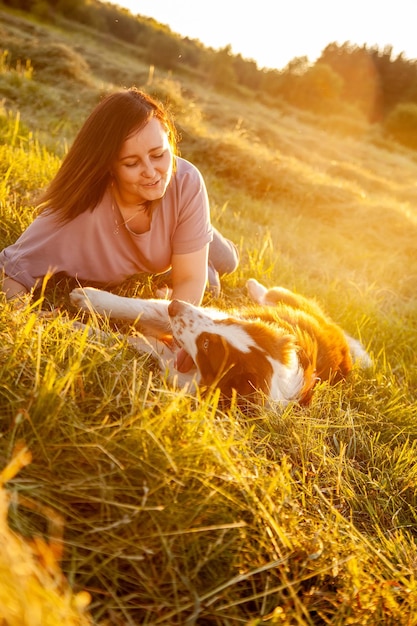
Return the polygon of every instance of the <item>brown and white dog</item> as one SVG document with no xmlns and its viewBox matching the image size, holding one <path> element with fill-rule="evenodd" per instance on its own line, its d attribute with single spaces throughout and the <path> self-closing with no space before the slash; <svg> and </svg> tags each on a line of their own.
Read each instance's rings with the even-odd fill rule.
<svg viewBox="0 0 417 626">
<path fill-rule="evenodd" d="M 256 304 L 230 312 L 196 306 L 177 300 L 127 298 L 92 288 L 79 288 L 71 292 L 71 302 L 80 308 L 113 318 L 133 322 L 144 336 L 129 338 L 129 342 L 140 352 L 149 353 L 158 359 L 161 371 L 168 374 L 180 387 L 194 380 L 202 389 L 218 387 L 224 400 L 237 396 L 258 404 L 278 403 L 284 406 L 291 402 L 307 404 L 318 381 L 328 381 L 331 385 L 346 378 L 356 361 L 362 367 L 370 367 L 371 359 L 359 341 L 352 338 L 327 316 L 315 302 L 281 287 L 268 289 L 253 278 L 247 281 L 248 294 Z M 175 349 L 172 339 L 192 357 L 197 369 L 181 376 L 175 369 Z"/>
</svg>

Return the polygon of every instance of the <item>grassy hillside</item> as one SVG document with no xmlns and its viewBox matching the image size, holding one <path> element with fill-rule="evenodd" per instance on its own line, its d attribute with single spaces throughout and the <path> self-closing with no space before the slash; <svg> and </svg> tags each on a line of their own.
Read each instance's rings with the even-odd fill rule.
<svg viewBox="0 0 417 626">
<path fill-rule="evenodd" d="M 0 516 L 0 623 L 15 625 L 95 624 L 115 626 L 144 624 L 197 625 L 313 624 L 408 625 L 417 623 L 416 543 L 417 527 L 417 301 L 417 154 L 390 143 L 376 126 L 368 126 L 357 116 L 316 116 L 287 107 L 269 108 L 259 103 L 256 93 L 222 94 L 187 73 L 167 74 L 142 62 L 139 50 L 64 22 L 46 26 L 0 7 L 0 139 L 0 249 L 13 242 L 32 219 L 37 193 L 52 177 L 83 119 L 103 94 L 118 87 L 137 85 L 170 104 L 182 137 L 181 154 L 199 166 L 207 181 L 214 224 L 240 245 L 241 267 L 224 281 L 218 307 L 247 302 L 243 284 L 251 275 L 268 285 L 281 284 L 318 299 L 331 315 L 368 346 L 376 365 L 367 373 L 355 371 L 347 383 L 333 388 L 321 384 L 310 407 L 241 414 L 236 407 L 226 412 L 217 407 L 217 395 L 197 400 L 171 390 L 146 357 L 140 357 L 114 335 L 109 342 L 93 342 L 70 324 L 74 312 L 63 307 L 48 318 L 42 298 L 19 310 L 2 300 L 0 311 L 0 471 L 1 503 Z M 51 292 L 47 306 L 60 304 L 67 294 Z"/>
</svg>

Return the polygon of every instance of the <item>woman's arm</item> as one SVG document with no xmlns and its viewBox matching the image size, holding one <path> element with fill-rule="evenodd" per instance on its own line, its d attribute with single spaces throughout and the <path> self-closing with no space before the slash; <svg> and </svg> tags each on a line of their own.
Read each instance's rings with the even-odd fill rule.
<svg viewBox="0 0 417 626">
<path fill-rule="evenodd" d="M 172 279 L 173 287 L 171 299 L 179 299 L 196 305 L 200 305 L 204 294 L 207 278 L 208 244 L 198 252 L 180 255 L 173 255 L 172 260 Z M 176 368 L 181 372 L 188 372 L 194 364 L 191 358 L 183 348 L 177 353 L 176 360 Z"/>
<path fill-rule="evenodd" d="M 24 285 L 13 279 L 5 275 L 2 282 L 2 286 L 1 290 L 5 293 L 7 300 L 12 300 L 13 298 L 25 295 L 28 291 Z"/>
<path fill-rule="evenodd" d="M 177 299 L 192 303 L 197 306 L 201 304 L 205 289 L 207 280 L 208 244 L 199 251 L 187 254 L 177 255 L 173 255 L 172 260 L 172 299 Z"/>
</svg>

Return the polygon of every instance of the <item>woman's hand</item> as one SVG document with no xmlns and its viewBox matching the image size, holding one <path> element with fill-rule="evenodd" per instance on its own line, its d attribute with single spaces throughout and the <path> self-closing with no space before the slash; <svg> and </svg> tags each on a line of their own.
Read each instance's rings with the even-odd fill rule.
<svg viewBox="0 0 417 626">
<path fill-rule="evenodd" d="M 187 373 L 193 366 L 194 368 L 194 363 L 192 359 L 188 353 L 182 348 L 178 352 L 176 356 L 175 366 L 178 371 L 182 373 Z"/>
</svg>

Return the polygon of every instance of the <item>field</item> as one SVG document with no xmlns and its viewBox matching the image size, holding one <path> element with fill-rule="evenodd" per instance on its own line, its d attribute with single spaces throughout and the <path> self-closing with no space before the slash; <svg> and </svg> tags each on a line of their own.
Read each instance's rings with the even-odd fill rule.
<svg viewBox="0 0 417 626">
<path fill-rule="evenodd" d="M 366 345 L 375 363 L 369 372 L 355 370 L 345 385 L 319 385 L 311 406 L 241 413 L 236 407 L 221 411 L 216 392 L 204 399 L 171 390 L 147 358 L 134 353 L 102 319 L 89 321 L 110 331 L 110 341 L 91 341 L 85 331 L 74 329 L 67 294 L 48 289 L 21 308 L 0 300 L 0 574 L 0 624 L 11 626 L 85 625 L 114 626 L 146 624 L 221 626 L 273 624 L 286 625 L 417 625 L 417 251 L 417 153 L 402 148 L 357 116 L 337 115 L 322 117 L 288 107 L 262 105 L 255 92 L 217 92 L 196 75 L 149 68 L 133 48 L 64 22 L 47 26 L 0 7 L 0 175 L 0 249 L 12 243 L 33 218 L 37 193 L 52 177 L 83 119 L 103 94 L 118 87 L 137 85 L 169 104 L 182 137 L 180 154 L 200 167 L 208 187 L 214 224 L 240 246 L 241 264 L 236 273 L 223 279 L 221 297 L 209 303 L 222 307 L 247 302 L 244 284 L 251 275 L 269 286 L 280 284 L 317 299 L 337 322 Z M 147 293 L 151 286 L 123 285 L 124 293 Z"/>
</svg>

